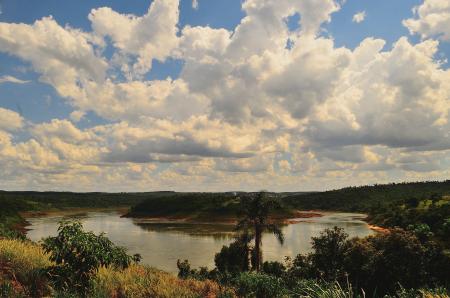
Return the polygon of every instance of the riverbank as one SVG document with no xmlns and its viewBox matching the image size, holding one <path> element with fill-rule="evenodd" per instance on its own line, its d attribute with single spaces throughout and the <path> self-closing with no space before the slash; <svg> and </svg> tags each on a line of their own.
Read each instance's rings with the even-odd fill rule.
<svg viewBox="0 0 450 298">
<path fill-rule="evenodd" d="M 153 216 L 142 214 L 135 214 L 127 213 L 122 215 L 122 217 L 131 218 L 144 222 L 153 223 L 186 223 L 193 224 L 197 223 L 202 224 L 212 224 L 235 225 L 238 221 L 238 216 L 222 216 L 214 214 L 209 216 L 206 214 L 202 214 L 202 216 L 174 215 L 175 216 Z M 286 214 L 277 214 L 269 218 L 273 222 L 281 225 L 288 224 L 295 224 L 300 222 L 304 219 L 324 216 L 325 212 L 317 211 L 308 211 L 294 210 Z"/>
<path fill-rule="evenodd" d="M 29 218 L 47 216 L 53 216 L 68 215 L 79 214 L 81 215 L 88 212 L 99 212 L 116 211 L 122 215 L 124 215 L 129 211 L 129 207 L 91 207 L 93 208 L 85 207 L 70 207 L 66 208 L 62 208 L 45 210 L 33 211 L 23 211 L 18 213 L 24 218 Z"/>
</svg>

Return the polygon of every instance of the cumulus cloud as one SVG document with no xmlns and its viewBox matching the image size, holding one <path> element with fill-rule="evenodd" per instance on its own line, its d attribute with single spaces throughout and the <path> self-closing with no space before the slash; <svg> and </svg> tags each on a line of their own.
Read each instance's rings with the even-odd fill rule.
<svg viewBox="0 0 450 298">
<path fill-rule="evenodd" d="M 389 181 L 394 176 L 396 180 L 448 177 L 450 142 L 450 71 L 436 58 L 439 42 L 429 37 L 447 38 L 442 20 L 447 4 L 428 0 L 418 7 L 415 18 L 403 22 L 413 32 L 425 38 L 416 44 L 401 36 L 389 49 L 383 39 L 365 38 L 353 49 L 336 46 L 333 38 L 321 35 L 322 27 L 343 4 L 332 0 L 266 0 L 249 0 L 241 2 L 245 17 L 233 30 L 203 26 L 179 26 L 179 2 L 175 0 L 155 0 L 142 16 L 124 14 L 107 7 L 93 9 L 89 15 L 93 32 L 86 32 L 67 26 L 63 27 L 50 17 L 44 18 L 31 25 L 0 23 L 0 50 L 30 62 L 42 82 L 49 84 L 74 108 L 68 119 L 52 119 L 42 123 L 31 123 L 12 111 L 0 108 L 0 166 L 5 170 L 0 179 L 11 185 L 52 188 L 55 184 L 62 188 L 93 190 L 145 190 L 147 186 L 182 190 L 271 189 L 278 190 L 319 189 L 347 185 Z M 179 77 L 148 81 L 144 75 L 152 69 L 153 60 L 164 61 L 168 59 L 177 59 L 183 64 Z M 107 123 L 81 129 L 77 123 L 92 113 L 101 116 Z M 289 29 L 285 20 L 299 13 L 299 29 Z M 21 129 L 30 134 L 28 139 L 17 139 L 14 134 Z M 110 42 L 114 54 L 108 59 L 103 52 Z M 362 21 L 365 15 L 363 11 L 354 16 L 355 23 Z M 77 176 L 77 185 L 69 182 Z"/>
<path fill-rule="evenodd" d="M 24 124 L 24 119 L 17 113 L 8 109 L 5 109 L 0 107 L 0 130 L 13 131 L 22 128 Z"/>
<path fill-rule="evenodd" d="M 51 17 L 46 17 L 37 21 L 33 25 L 23 24 L 0 23 L 0 51 L 5 52 L 23 59 L 31 63 L 35 71 L 41 74 L 40 80 L 51 85 L 62 95 L 65 96 L 77 97 L 83 93 L 82 86 L 88 82 L 93 81 L 99 82 L 104 80 L 107 67 L 105 59 L 97 56 L 94 50 L 94 44 L 95 40 L 90 34 L 68 27 L 63 28 Z"/>
<path fill-rule="evenodd" d="M 171 52 L 177 45 L 178 41 L 177 34 L 178 30 L 177 26 L 179 14 L 178 8 L 179 4 L 179 0 L 154 0 L 150 6 L 148 12 L 144 16 L 140 17 L 133 15 L 121 14 L 108 7 L 104 7 L 92 10 L 89 16 L 94 31 L 97 35 L 110 37 L 114 46 L 119 50 L 116 54 L 117 61 L 119 61 L 121 69 L 130 77 L 143 75 L 151 69 L 153 59 L 163 61 L 170 56 Z M 131 55 L 131 63 L 129 58 Z"/>
<path fill-rule="evenodd" d="M 444 41 L 450 41 L 450 2 L 446 0 L 425 0 L 421 5 L 414 7 L 413 11 L 414 15 L 414 18 L 407 19 L 402 22 L 408 28 L 411 34 L 419 34 L 423 39 L 433 37 L 435 36 Z"/>
<path fill-rule="evenodd" d="M 360 23 L 364 21 L 366 17 L 366 12 L 364 11 L 360 11 L 362 12 L 359 12 L 354 15 L 353 16 L 352 21 L 356 23 Z"/>
</svg>

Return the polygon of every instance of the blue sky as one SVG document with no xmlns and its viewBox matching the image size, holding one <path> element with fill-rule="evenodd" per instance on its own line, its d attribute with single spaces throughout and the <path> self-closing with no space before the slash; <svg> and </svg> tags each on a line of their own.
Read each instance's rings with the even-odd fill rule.
<svg viewBox="0 0 450 298">
<path fill-rule="evenodd" d="M 445 17 L 450 11 L 448 0 L 297 0 L 199 0 L 196 8 L 191 0 L 66 1 L 54 0 L 0 0 L 0 164 L 6 172 L 0 175 L 0 188 L 11 189 L 117 190 L 186 189 L 227 190 L 231 189 L 316 190 L 350 185 L 411 180 L 441 179 L 448 176 L 450 164 L 450 63 L 450 25 Z M 354 19 L 355 14 L 365 15 L 358 23 Z M 126 181 L 128 186 L 121 187 L 119 181 Z M 84 181 L 75 184 L 74 176 Z"/>
</svg>

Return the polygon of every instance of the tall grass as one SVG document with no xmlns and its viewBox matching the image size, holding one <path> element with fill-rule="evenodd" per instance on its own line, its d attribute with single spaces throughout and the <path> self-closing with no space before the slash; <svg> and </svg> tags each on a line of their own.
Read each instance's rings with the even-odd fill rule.
<svg viewBox="0 0 450 298">
<path fill-rule="evenodd" d="M 93 297 L 159 297 L 163 298 L 178 297 L 217 297 L 220 292 L 220 288 L 216 283 L 209 281 L 183 280 L 169 274 L 150 267 L 137 265 L 133 265 L 124 270 L 117 270 L 110 268 L 101 268 L 92 282 L 92 288 L 91 292 Z"/>
<path fill-rule="evenodd" d="M 0 283 L 3 290 L 8 289 L 12 290 L 17 296 L 23 295 L 30 296 L 37 296 L 48 295 L 51 293 L 51 289 L 46 279 L 42 269 L 52 264 L 41 247 L 29 241 L 6 239 L 0 240 Z"/>
<path fill-rule="evenodd" d="M 364 293 L 357 295 L 353 292 L 352 288 L 348 283 L 346 287 L 342 287 L 338 282 L 330 283 L 318 283 L 314 281 L 304 281 L 299 283 L 294 291 L 295 294 L 293 296 L 301 297 L 316 298 L 355 298 L 364 297 Z"/>
</svg>

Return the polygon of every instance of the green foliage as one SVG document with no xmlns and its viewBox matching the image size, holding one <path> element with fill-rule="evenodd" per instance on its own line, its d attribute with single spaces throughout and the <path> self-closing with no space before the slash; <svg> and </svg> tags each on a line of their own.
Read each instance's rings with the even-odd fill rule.
<svg viewBox="0 0 450 298">
<path fill-rule="evenodd" d="M 266 298 L 285 297 L 288 293 L 286 288 L 282 279 L 269 275 L 261 273 L 245 272 L 240 274 L 233 280 L 233 284 L 239 297 L 249 297 Z"/>
<path fill-rule="evenodd" d="M 443 196 L 450 195 L 450 180 L 441 182 L 435 181 L 424 182 L 398 183 L 385 184 L 383 185 L 378 184 L 367 186 L 353 187 L 349 187 L 337 190 L 322 192 L 301 194 L 289 195 L 283 198 L 283 202 L 289 207 L 305 210 L 334 210 L 366 212 L 370 212 L 374 208 L 380 208 L 385 207 L 389 204 L 398 205 L 406 199 L 413 198 L 417 198 L 421 200 L 428 199 L 432 196 L 441 198 Z"/>
<path fill-rule="evenodd" d="M 450 239 L 450 218 L 445 218 L 447 219 L 444 219 L 442 226 L 442 236 L 448 239 L 449 237 Z"/>
<path fill-rule="evenodd" d="M 18 239 L 25 240 L 26 238 L 24 234 L 18 231 L 13 229 L 9 226 L 5 224 L 1 223 L 0 224 L 0 236 L 1 238 L 12 239 Z"/>
<path fill-rule="evenodd" d="M 320 236 L 312 238 L 312 247 L 314 251 L 309 257 L 312 267 L 317 271 L 317 275 L 326 280 L 337 280 L 344 274 L 343 267 L 343 263 L 345 252 L 347 248 L 347 242 L 348 234 L 346 234 L 342 228 L 335 227 L 332 229 L 327 229 L 323 232 L 321 232 Z"/>
<path fill-rule="evenodd" d="M 282 277 L 285 275 L 286 267 L 281 263 L 276 261 L 272 261 L 268 262 L 267 261 L 263 263 L 262 269 L 264 273 L 274 276 L 278 277 Z"/>
<path fill-rule="evenodd" d="M 190 278 L 198 280 L 202 280 L 211 279 L 211 277 L 216 273 L 213 271 L 209 272 L 207 267 L 201 267 L 198 269 L 191 269 L 191 266 L 188 260 L 184 260 L 184 261 L 177 260 L 177 267 L 179 271 L 178 273 L 178 277 L 182 279 L 188 279 Z"/>
<path fill-rule="evenodd" d="M 426 200 L 422 200 L 418 208 L 410 207 L 409 205 L 389 204 L 382 207 L 374 208 L 371 211 L 371 221 L 384 227 L 398 227 L 412 231 L 423 241 L 435 238 L 442 242 L 448 246 L 450 245 L 450 221 L 448 221 L 450 214 L 450 201 L 442 200 L 437 204 L 426 204 Z"/>
<path fill-rule="evenodd" d="M 90 279 L 100 267 L 115 266 L 115 267 L 124 268 L 128 267 L 133 261 L 137 262 L 141 259 L 139 255 L 131 256 L 127 255 L 124 248 L 115 246 L 104 234 L 96 235 L 91 232 L 85 232 L 80 222 L 70 222 L 61 221 L 59 227 L 57 236 L 44 239 L 42 245 L 45 251 L 50 254 L 50 260 L 56 264 L 47 268 L 47 272 L 49 276 L 54 282 L 57 288 L 64 289 L 72 288 L 84 293 L 88 288 Z"/>
<path fill-rule="evenodd" d="M 400 284 L 406 289 L 438 285 L 448 286 L 450 273 L 450 259 L 443 251 L 442 247 L 430 241 L 423 243 L 412 233 L 399 229 L 394 229 L 385 234 L 379 234 L 361 239 L 348 239 L 346 234 L 341 230 L 336 228 L 332 230 L 327 230 L 318 237 L 313 238 L 313 252 L 305 256 L 299 255 L 293 261 L 289 262 L 285 274 L 286 283 L 292 288 L 298 279 L 312 279 L 323 280 L 331 282 L 338 281 L 342 284 L 349 281 L 356 290 L 363 289 L 370 295 L 390 293 L 394 293 Z"/>
<path fill-rule="evenodd" d="M 292 290 L 293 296 L 299 297 L 318 298 L 354 298 L 359 297 L 359 295 L 355 295 L 352 288 L 350 284 L 347 283 L 347 287 L 343 288 L 339 282 L 333 282 L 329 283 L 323 282 L 319 282 L 312 280 L 300 280 L 297 284 Z"/>
<path fill-rule="evenodd" d="M 98 208 L 121 207 L 133 206 L 146 199 L 155 196 L 163 196 L 172 192 L 129 193 L 103 193 L 99 192 L 85 193 L 61 192 L 48 192 L 20 191 L 12 192 L 0 191 L 0 203 L 3 207 L 0 212 L 7 212 L 11 214 L 15 214 L 20 211 L 37 211 L 53 209 L 76 208 Z"/>
<path fill-rule="evenodd" d="M 220 252 L 216 254 L 214 259 L 217 269 L 221 272 L 225 272 L 236 273 L 250 270 L 249 269 L 249 243 L 246 241 L 242 241 L 239 239 L 237 239 L 228 246 L 223 246 Z"/>
<path fill-rule="evenodd" d="M 13 297 L 17 297 L 19 295 L 16 295 L 13 285 L 10 281 L 2 281 L 4 282 L 0 282 L 0 297 L 3 298 Z"/>
<path fill-rule="evenodd" d="M 426 241 L 431 238 L 434 234 L 431 231 L 430 227 L 426 224 L 422 223 L 417 223 L 419 224 L 412 224 L 408 225 L 407 230 L 408 230 L 415 234 L 422 242 Z"/>
<path fill-rule="evenodd" d="M 210 220 L 215 217 L 234 217 L 239 208 L 239 200 L 234 193 L 172 193 L 169 195 L 151 197 L 131 208 L 130 213 L 131 216 L 169 216 L 174 217 L 181 216 L 185 217 L 186 216 L 193 217 L 198 219 L 207 218 Z"/>
</svg>

